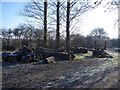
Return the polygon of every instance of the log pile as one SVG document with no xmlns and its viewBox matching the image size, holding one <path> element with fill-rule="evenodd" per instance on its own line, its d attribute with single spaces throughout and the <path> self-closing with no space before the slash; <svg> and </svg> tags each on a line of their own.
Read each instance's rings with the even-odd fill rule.
<svg viewBox="0 0 120 90">
<path fill-rule="evenodd" d="M 104 49 L 95 49 L 94 51 L 93 49 L 92 57 L 103 58 L 114 58 L 106 52 L 105 53 Z"/>
<path fill-rule="evenodd" d="M 83 54 L 88 53 L 88 49 L 83 47 L 78 47 L 73 49 L 74 53 L 82 53 Z"/>
<path fill-rule="evenodd" d="M 58 60 L 70 60 L 70 56 L 73 60 L 74 56 L 75 55 L 71 53 L 71 54 L 64 53 L 60 53 L 56 51 L 46 49 L 42 48 L 38 48 L 34 50 L 30 50 L 28 47 L 24 46 L 24 47 L 16 52 L 12 53 L 9 53 L 9 54 L 5 52 L 2 54 L 2 60 L 6 62 L 13 61 L 11 60 L 14 56 L 15 60 L 14 61 L 18 62 L 27 63 L 34 62 L 40 60 L 42 60 L 46 62 L 47 63 L 55 63 L 56 58 Z"/>
</svg>

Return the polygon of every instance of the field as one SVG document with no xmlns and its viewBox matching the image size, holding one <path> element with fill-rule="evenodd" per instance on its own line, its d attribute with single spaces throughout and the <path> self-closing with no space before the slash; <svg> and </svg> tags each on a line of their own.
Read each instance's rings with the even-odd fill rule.
<svg viewBox="0 0 120 90">
<path fill-rule="evenodd" d="M 118 61 L 119 60 L 118 53 L 108 51 L 108 53 L 112 55 L 114 57 L 112 58 L 84 58 L 85 56 L 89 56 L 89 54 L 81 56 L 76 55 L 76 59 L 75 60 L 65 61 L 58 61 L 57 63 L 53 64 L 43 64 L 40 62 L 36 62 L 28 64 L 19 64 L 11 65 L 4 63 L 3 62 L 2 73 L 2 87 L 5 88 L 118 88 L 119 85 L 118 84 Z"/>
</svg>

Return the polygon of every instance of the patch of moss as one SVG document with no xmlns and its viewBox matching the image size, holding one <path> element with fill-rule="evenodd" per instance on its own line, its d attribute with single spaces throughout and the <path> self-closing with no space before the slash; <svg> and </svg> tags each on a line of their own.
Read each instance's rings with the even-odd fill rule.
<svg viewBox="0 0 120 90">
<path fill-rule="evenodd" d="M 75 56 L 74 60 L 80 60 L 86 58 L 84 56 L 79 54 L 75 54 Z"/>
<path fill-rule="evenodd" d="M 74 54 L 75 56 L 74 60 L 82 60 L 86 58 L 86 57 L 90 57 L 91 55 L 90 51 L 89 53 L 83 54 Z"/>
<path fill-rule="evenodd" d="M 91 56 L 91 54 L 89 53 L 85 53 L 87 54 L 83 54 L 83 56 Z"/>
</svg>

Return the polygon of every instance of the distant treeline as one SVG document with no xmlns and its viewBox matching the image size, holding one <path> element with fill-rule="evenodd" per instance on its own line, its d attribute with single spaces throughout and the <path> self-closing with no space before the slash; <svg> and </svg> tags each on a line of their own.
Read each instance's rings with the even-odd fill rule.
<svg viewBox="0 0 120 90">
<path fill-rule="evenodd" d="M 28 46 L 30 48 L 44 47 L 44 45 L 43 30 L 36 28 L 35 28 L 32 26 L 27 26 L 25 27 L 21 26 L 21 27 L 13 29 L 14 30 L 8 29 L 2 29 L 2 48 L 3 52 L 4 50 L 6 51 L 11 50 L 13 51 L 19 49 L 24 45 Z M 93 30 L 92 31 L 88 36 L 84 36 L 80 34 L 71 34 L 70 37 L 70 46 L 73 47 L 79 47 L 96 48 L 94 47 L 99 48 L 104 48 L 104 47 L 106 43 L 106 47 L 109 48 L 116 47 L 120 47 L 120 42 L 119 44 L 120 39 L 111 39 L 108 37 L 107 37 L 105 32 L 103 28 L 97 28 Z M 55 49 L 56 43 L 55 43 L 56 41 L 54 35 L 55 37 L 55 32 L 50 32 L 49 31 L 48 36 L 47 40 L 48 38 L 47 48 L 54 49 Z M 66 46 L 66 38 L 63 36 L 61 36 L 60 39 L 60 48 L 65 48 Z M 104 31 L 104 35 L 103 33 Z"/>
</svg>

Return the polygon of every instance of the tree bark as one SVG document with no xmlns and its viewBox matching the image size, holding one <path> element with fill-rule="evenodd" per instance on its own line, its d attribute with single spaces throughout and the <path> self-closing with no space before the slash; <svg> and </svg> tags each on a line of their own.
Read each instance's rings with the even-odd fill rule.
<svg viewBox="0 0 120 90">
<path fill-rule="evenodd" d="M 60 30 L 59 26 L 60 24 L 59 21 L 60 23 L 59 14 L 59 10 L 60 4 L 60 0 L 57 0 L 57 23 L 56 36 L 56 49 L 59 49 L 60 39 L 60 35 L 59 28 Z"/>
<path fill-rule="evenodd" d="M 107 44 L 107 40 L 105 40 L 104 50 L 105 49 L 106 51 Z"/>
<path fill-rule="evenodd" d="M 66 29 L 66 49 L 69 54 L 70 48 L 70 30 L 69 32 L 70 23 L 69 19 L 70 13 L 70 0 L 67 0 L 67 16 Z"/>
<path fill-rule="evenodd" d="M 47 48 L 47 0 L 45 0 L 44 3 L 44 47 Z"/>
<path fill-rule="evenodd" d="M 96 45 L 97 41 L 95 39 L 95 50 L 97 48 Z"/>
</svg>

